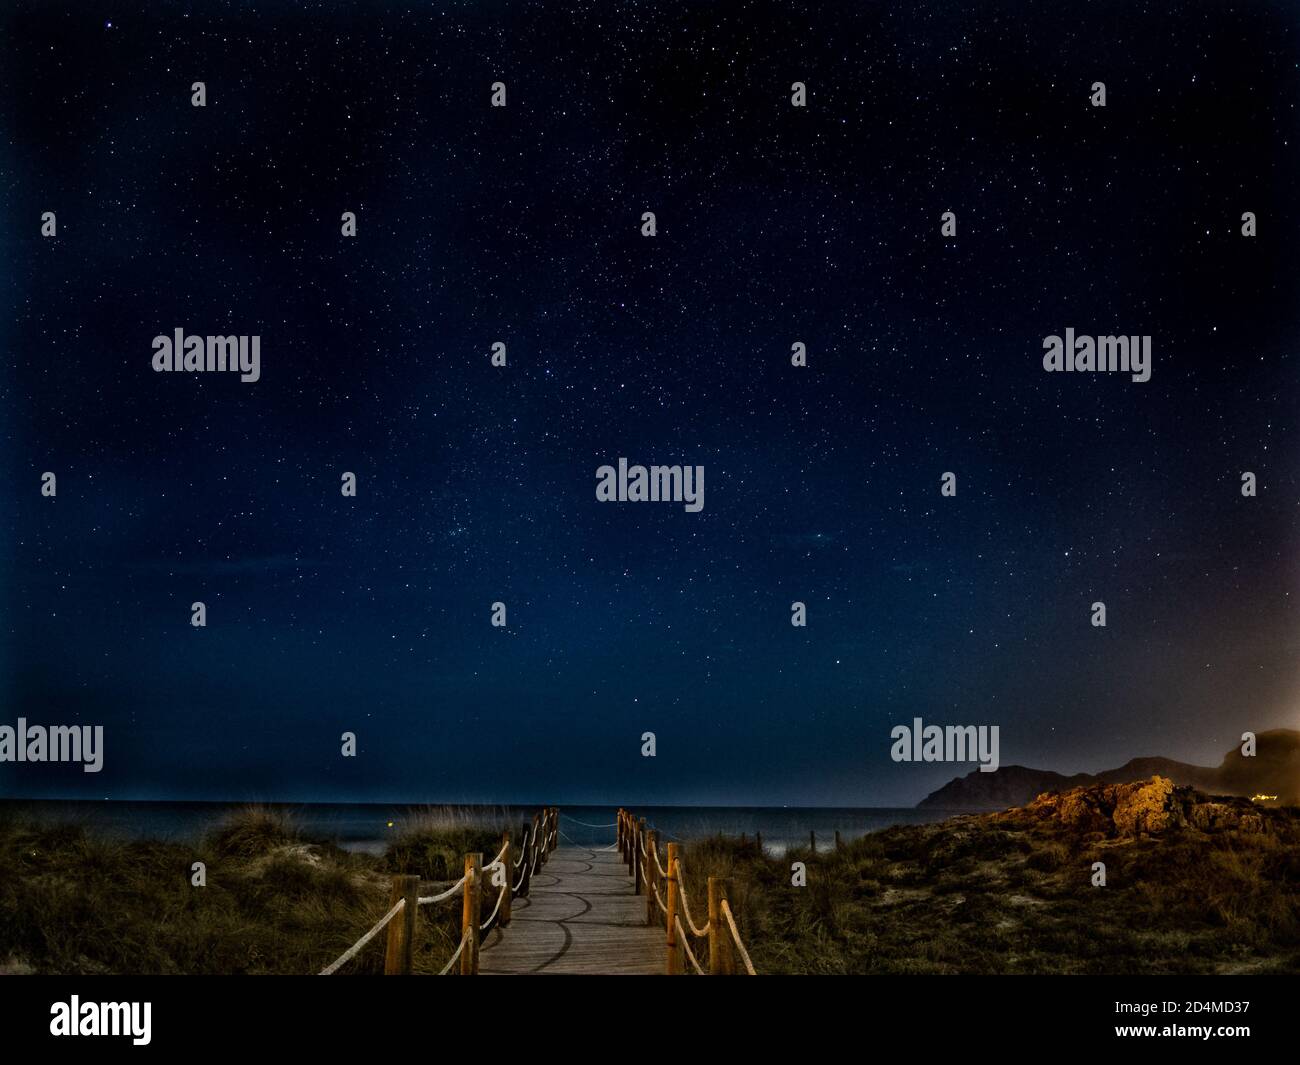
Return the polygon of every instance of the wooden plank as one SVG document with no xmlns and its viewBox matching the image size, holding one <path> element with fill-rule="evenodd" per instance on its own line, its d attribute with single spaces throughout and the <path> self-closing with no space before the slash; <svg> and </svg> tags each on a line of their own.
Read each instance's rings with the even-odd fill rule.
<svg viewBox="0 0 1300 1065">
<path fill-rule="evenodd" d="M 664 971 L 664 930 L 645 924 L 646 901 L 634 894 L 632 881 L 618 851 L 565 846 L 554 851 L 532 881 L 529 897 L 513 899 L 512 921 L 508 929 L 494 929 L 481 945 L 481 974 L 658 974 Z"/>
</svg>

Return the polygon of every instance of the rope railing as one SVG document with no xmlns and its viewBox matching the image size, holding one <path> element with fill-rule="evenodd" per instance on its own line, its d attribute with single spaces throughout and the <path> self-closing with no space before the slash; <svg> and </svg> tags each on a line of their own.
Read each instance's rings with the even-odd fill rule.
<svg viewBox="0 0 1300 1065">
<path fill-rule="evenodd" d="M 681 943 L 687 957 L 698 975 L 707 975 L 696 958 L 690 946 L 689 941 L 682 926 L 680 915 L 676 920 L 676 929 L 681 938 Z"/>
<path fill-rule="evenodd" d="M 526 826 L 524 832 L 521 842 L 520 855 L 513 863 L 515 868 L 520 867 L 528 857 L 530 844 L 535 837 L 534 826 Z"/>
<path fill-rule="evenodd" d="M 440 902 L 459 894 L 464 886 L 465 882 L 465 878 L 463 877 L 450 888 L 437 895 L 418 897 L 417 902 L 420 905 L 427 905 Z"/>
<path fill-rule="evenodd" d="M 688 902 L 688 895 L 684 888 L 684 880 L 679 886 L 679 897 L 682 908 L 682 913 L 686 920 L 686 924 L 697 938 L 703 938 L 707 936 L 712 926 L 712 921 L 708 922 L 702 929 L 697 927 L 691 917 Z M 679 873 L 681 867 L 679 858 L 678 863 Z"/>
<path fill-rule="evenodd" d="M 437 975 L 441 976 L 449 975 L 464 951 L 465 946 L 469 939 L 468 935 L 463 933 L 456 950 L 451 956 L 446 965 Z"/>
<path fill-rule="evenodd" d="M 486 932 L 491 930 L 501 910 L 502 905 L 507 893 L 507 888 L 503 885 L 492 913 L 487 920 L 481 923 L 479 927 L 481 932 Z"/>
<path fill-rule="evenodd" d="M 512 896 L 528 897 L 532 877 L 545 864 L 558 842 L 559 809 L 549 806 L 533 816 L 531 824 L 526 822 L 520 835 L 519 857 L 511 859 L 512 843 L 510 830 L 503 831 L 501 850 L 485 865 L 481 854 L 466 854 L 464 875 L 450 887 L 431 895 L 419 896 L 420 877 L 407 874 L 393 877 L 391 908 L 361 937 L 318 975 L 332 975 L 353 958 L 384 929 L 388 929 L 384 968 L 385 975 L 408 975 L 412 973 L 418 909 L 457 897 L 462 898 L 462 925 L 459 945 L 438 975 L 447 975 L 459 968 L 460 975 L 478 975 L 481 937 L 496 928 L 504 928 L 510 924 Z M 498 871 L 501 879 L 494 908 L 486 920 L 479 920 L 485 881 L 492 886 Z M 512 872 L 519 869 L 518 879 L 512 882 Z"/>
<path fill-rule="evenodd" d="M 728 901 L 724 899 L 721 903 L 721 910 L 726 919 L 736 947 L 739 951 L 748 975 L 757 975 L 748 953 L 740 937 L 738 929 Z"/>
<path fill-rule="evenodd" d="M 647 867 L 643 866 L 641 872 L 641 882 L 657 904 L 660 911 L 666 913 L 666 905 L 661 895 L 651 882 L 647 872 Z M 648 916 L 653 923 L 653 914 L 649 909 L 649 903 L 647 903 Z"/>
<path fill-rule="evenodd" d="M 619 849 L 633 879 L 635 893 L 646 895 L 646 924 L 663 924 L 666 932 L 666 959 L 668 974 L 681 974 L 687 962 L 696 973 L 703 975 L 737 975 L 735 959 L 738 953 L 745 975 L 757 975 L 748 952 L 745 947 L 727 897 L 727 880 L 708 876 L 708 919 L 703 926 L 697 925 L 692 917 L 687 886 L 677 842 L 667 843 L 666 866 L 659 856 L 659 831 L 647 827 L 646 820 L 620 808 L 615 824 L 619 834 L 614 849 Z M 702 965 L 691 945 L 692 938 L 708 942 L 708 968 Z M 666 899 L 659 888 L 666 884 Z"/>
<path fill-rule="evenodd" d="M 400 900 L 367 932 L 332 963 L 324 968 L 318 975 L 326 976 L 331 975 L 352 958 L 380 931 L 405 907 L 405 898 Z"/>
<path fill-rule="evenodd" d="M 614 828 L 618 826 L 618 821 L 606 824 L 594 824 L 582 821 L 563 813 L 560 815 L 567 820 L 584 827 L 595 829 L 599 829 Z"/>
</svg>

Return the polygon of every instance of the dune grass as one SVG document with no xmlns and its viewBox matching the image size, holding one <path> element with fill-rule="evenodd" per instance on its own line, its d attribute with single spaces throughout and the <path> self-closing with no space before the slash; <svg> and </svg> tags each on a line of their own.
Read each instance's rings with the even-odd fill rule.
<svg viewBox="0 0 1300 1065">
<path fill-rule="evenodd" d="M 397 824 L 385 856 L 384 868 L 391 872 L 414 873 L 426 879 L 453 881 L 460 878 L 464 870 L 464 856 L 469 853 L 481 853 L 486 863 L 501 849 L 503 831 L 508 828 L 506 811 L 493 814 L 456 807 L 423 807 L 411 812 Z M 515 829 L 511 841 L 518 843 L 519 830 Z"/>
<path fill-rule="evenodd" d="M 682 857 L 692 901 L 705 898 L 708 875 L 728 877 L 731 903 L 757 969 L 770 973 L 1294 973 L 1300 970 L 1300 831 L 1255 834 L 1186 832 L 1167 838 L 1099 840 L 1049 827 L 981 817 L 963 817 L 933 825 L 900 827 L 869 835 L 832 852 L 793 849 L 781 857 L 760 854 L 755 844 L 714 838 L 689 844 Z M 807 886 L 791 886 L 793 862 L 806 864 Z M 1093 862 L 1106 863 L 1107 886 L 1092 886 Z"/>
<path fill-rule="evenodd" d="M 706 921 L 707 876 L 727 877 L 731 903 L 756 966 L 763 973 L 1271 973 L 1300 971 L 1300 824 L 1299 814 L 1266 834 L 1187 831 L 1160 838 L 1109 839 L 1004 815 L 958 817 L 942 823 L 894 828 L 815 854 L 798 847 L 779 857 L 761 853 L 754 842 L 712 837 L 689 843 L 682 855 L 695 922 Z M 50 973 L 314 973 L 343 952 L 387 909 L 392 875 L 414 872 L 430 894 L 460 877 L 465 852 L 496 854 L 507 817 L 451 808 L 417 809 L 398 824 L 385 854 L 358 854 L 304 835 L 284 810 L 252 806 L 219 823 L 194 843 L 102 839 L 84 824 L 40 824 L 0 807 L 0 971 Z M 421 909 L 414 971 L 435 974 L 458 943 L 460 905 L 454 901 Z M 367 975 L 382 972 L 382 935 L 339 975 Z M 193 862 L 206 865 L 207 887 L 191 886 Z M 1094 862 L 1106 863 L 1107 887 L 1091 885 Z M 794 861 L 808 869 L 805 888 L 790 884 Z"/>
<path fill-rule="evenodd" d="M 481 851 L 487 861 L 499 848 L 502 832 L 496 821 L 453 809 L 416 811 L 383 855 L 352 854 L 327 841 L 304 838 L 290 815 L 270 807 L 249 807 L 223 820 L 196 842 L 124 841 L 99 837 L 84 824 L 39 824 L 9 809 L 0 813 L 0 971 L 73 974 L 307 974 L 317 972 L 357 940 L 386 911 L 393 873 L 417 873 L 429 893 L 460 876 L 465 851 Z M 421 907 L 416 972 L 438 972 L 459 939 L 459 903 L 448 902 L 436 907 Z M 341 971 L 349 975 L 382 972 L 382 934 Z M 206 866 L 206 887 L 191 886 L 194 862 Z"/>
</svg>

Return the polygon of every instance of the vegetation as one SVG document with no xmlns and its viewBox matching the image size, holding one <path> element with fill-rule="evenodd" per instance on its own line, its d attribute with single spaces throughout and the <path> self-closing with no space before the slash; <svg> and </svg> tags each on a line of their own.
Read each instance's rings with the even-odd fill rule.
<svg viewBox="0 0 1300 1065">
<path fill-rule="evenodd" d="M 1245 800 L 1213 800 L 1157 781 L 1041 797 L 1026 808 L 874 833 L 832 852 L 793 849 L 781 857 L 761 853 L 753 842 L 710 837 L 685 846 L 683 859 L 694 918 L 704 922 L 708 875 L 727 877 L 731 904 L 756 967 L 765 973 L 1272 973 L 1300 971 L 1300 810 L 1258 810 Z M 387 910 L 393 873 L 419 874 L 423 893 L 434 893 L 460 877 L 465 852 L 497 853 L 504 819 L 455 809 L 421 810 L 397 826 L 385 854 L 357 854 L 305 836 L 279 809 L 251 807 L 220 823 L 196 843 L 108 840 L 79 825 L 42 825 L 0 805 L 0 972 L 313 974 L 342 953 Z M 446 963 L 459 939 L 459 903 L 421 907 L 414 971 L 434 974 Z M 382 971 L 382 935 L 341 971 L 348 975 Z M 791 886 L 791 863 L 807 865 L 807 886 Z M 191 887 L 191 865 L 206 864 L 207 887 Z M 1106 887 L 1092 886 L 1097 862 L 1105 864 Z"/>
<path fill-rule="evenodd" d="M 832 852 L 792 850 L 782 857 L 760 854 L 754 842 L 712 839 L 691 844 L 682 856 L 692 901 L 705 898 L 707 875 L 729 877 L 731 904 L 756 967 L 766 973 L 1292 973 L 1300 971 L 1300 811 L 1271 811 L 1266 830 L 1201 831 L 1189 824 L 1159 835 L 1091 832 L 1026 809 L 999 814 L 957 817 L 938 824 L 899 827 L 869 835 Z M 792 887 L 791 863 L 806 863 L 807 886 Z M 1094 862 L 1105 863 L 1107 886 L 1092 886 Z"/>
<path fill-rule="evenodd" d="M 390 873 L 416 874 L 429 881 L 456 881 L 463 875 L 465 854 L 482 853 L 486 863 L 500 850 L 506 821 L 505 811 L 492 818 L 486 818 L 478 811 L 446 806 L 425 809 L 412 814 L 396 826 L 396 831 L 384 857 L 383 868 Z M 518 829 L 511 835 L 514 842 L 519 843 Z"/>
<path fill-rule="evenodd" d="M 308 974 L 318 972 L 359 938 L 388 909 L 392 873 L 421 874 L 429 894 L 461 876 L 465 852 L 480 851 L 489 859 L 501 846 L 501 829 L 464 810 L 428 810 L 399 825 L 395 840 L 383 855 L 352 854 L 327 841 L 304 839 L 288 814 L 272 808 L 250 807 L 224 820 L 196 843 L 112 840 L 76 824 L 39 825 L 17 810 L 0 808 L 0 973 Z M 459 941 L 460 905 L 451 902 L 421 909 L 415 972 L 440 971 Z M 370 975 L 382 971 L 384 945 L 382 934 L 341 972 Z M 206 887 L 191 887 L 193 862 L 206 865 Z"/>
</svg>

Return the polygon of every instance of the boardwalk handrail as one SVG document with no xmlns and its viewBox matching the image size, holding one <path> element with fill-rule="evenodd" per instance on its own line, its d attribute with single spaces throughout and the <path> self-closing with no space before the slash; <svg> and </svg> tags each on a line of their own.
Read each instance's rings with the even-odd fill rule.
<svg viewBox="0 0 1300 1065">
<path fill-rule="evenodd" d="M 503 928 L 510 924 L 511 898 L 528 896 L 532 879 L 558 845 L 559 809 L 547 806 L 522 827 L 518 858 L 512 859 L 511 832 L 504 829 L 501 849 L 486 866 L 482 864 L 482 854 L 466 854 L 464 875 L 451 887 L 433 895 L 419 896 L 420 877 L 412 875 L 393 876 L 390 909 L 359 939 L 317 975 L 331 976 L 355 956 L 386 926 L 389 932 L 385 956 L 385 975 L 410 975 L 412 968 L 418 906 L 436 904 L 459 896 L 463 899 L 461 939 L 455 951 L 438 976 L 452 973 L 459 959 L 461 975 L 478 975 L 481 936 L 499 926 Z M 501 885 L 491 915 L 480 922 L 484 875 L 501 870 Z M 404 920 L 396 922 L 399 913 Z"/>
<path fill-rule="evenodd" d="M 658 924 L 661 918 L 666 930 L 666 961 L 668 974 L 680 974 L 684 971 L 683 955 L 699 975 L 736 975 L 735 952 L 739 953 L 745 975 L 758 975 L 743 942 L 727 896 L 727 879 L 708 876 L 708 921 L 701 927 L 692 919 L 688 894 L 677 842 L 667 843 L 666 868 L 659 858 L 658 831 L 646 828 L 646 820 L 620 808 L 616 820 L 618 831 L 617 845 L 634 881 L 637 895 L 646 888 L 647 904 L 646 924 Z M 690 944 L 691 936 L 708 942 L 708 968 L 702 966 Z M 666 899 L 660 894 L 659 885 L 666 883 Z"/>
</svg>

